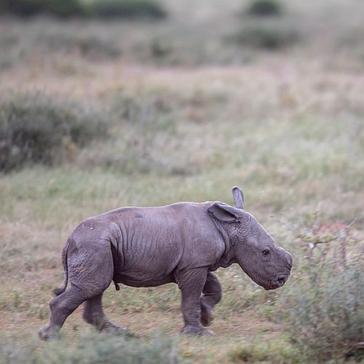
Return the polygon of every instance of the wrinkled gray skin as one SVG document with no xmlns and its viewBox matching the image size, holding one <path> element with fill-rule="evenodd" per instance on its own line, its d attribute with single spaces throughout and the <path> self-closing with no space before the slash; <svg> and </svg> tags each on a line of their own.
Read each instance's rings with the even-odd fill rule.
<svg viewBox="0 0 364 364">
<path fill-rule="evenodd" d="M 187 203 L 180 203 L 159 207 L 138 208 L 132 207 L 117 209 L 83 221 L 74 231 L 68 240 L 63 252 L 63 260 L 66 276 L 64 287 L 55 291 L 56 297 L 51 300 L 50 305 L 51 314 L 49 324 L 40 330 L 39 335 L 43 340 L 55 337 L 66 319 L 80 304 L 84 303 L 84 311 L 83 318 L 99 330 L 118 333 L 126 330 L 116 326 L 107 319 L 102 308 L 102 295 L 113 280 L 118 290 L 117 282 L 134 287 L 151 287 L 173 282 L 178 284 L 181 291 L 184 325 L 182 332 L 186 334 L 199 335 L 212 333 L 203 327 L 210 325 L 212 318 L 212 309 L 221 300 L 222 294 L 220 283 L 212 272 L 221 267 L 227 267 L 237 262 L 246 274 L 258 284 L 266 289 L 275 289 L 282 286 L 289 276 L 292 264 L 292 257 L 288 252 L 276 245 L 272 238 L 249 212 L 243 209 L 244 198 L 240 188 L 234 187 L 233 192 L 236 208 L 221 202 Z"/>
</svg>

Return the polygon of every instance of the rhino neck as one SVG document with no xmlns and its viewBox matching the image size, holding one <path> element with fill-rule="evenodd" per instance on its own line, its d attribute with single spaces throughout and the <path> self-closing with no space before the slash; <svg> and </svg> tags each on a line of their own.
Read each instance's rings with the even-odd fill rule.
<svg viewBox="0 0 364 364">
<path fill-rule="evenodd" d="M 215 270 L 220 267 L 226 268 L 227 267 L 236 262 L 235 257 L 235 256 L 229 236 L 224 227 L 224 224 L 223 224 L 213 218 L 212 219 L 217 229 L 220 234 L 225 245 L 225 249 L 223 254 L 220 258 L 212 268 L 211 270 Z"/>
</svg>

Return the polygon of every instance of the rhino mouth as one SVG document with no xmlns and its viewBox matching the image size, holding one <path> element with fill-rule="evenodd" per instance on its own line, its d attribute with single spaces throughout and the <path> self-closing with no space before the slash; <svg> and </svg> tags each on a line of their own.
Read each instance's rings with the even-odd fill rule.
<svg viewBox="0 0 364 364">
<path fill-rule="evenodd" d="M 270 281 L 267 286 L 262 286 L 267 290 L 271 290 L 279 288 L 283 286 L 286 282 L 288 278 L 288 275 L 278 275 L 275 279 Z"/>
<path fill-rule="evenodd" d="M 273 290 L 282 287 L 286 282 L 289 276 L 289 274 L 279 274 L 273 279 L 268 280 L 260 279 L 263 277 L 259 277 L 255 276 L 255 282 L 261 286 L 266 290 Z"/>
</svg>

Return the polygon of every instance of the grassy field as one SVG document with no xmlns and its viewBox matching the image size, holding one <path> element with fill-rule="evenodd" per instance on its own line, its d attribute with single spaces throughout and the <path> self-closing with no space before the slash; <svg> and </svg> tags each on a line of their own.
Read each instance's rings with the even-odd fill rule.
<svg viewBox="0 0 364 364">
<path fill-rule="evenodd" d="M 157 335 L 172 337 L 172 345 L 183 360 L 195 363 L 263 362 L 288 363 L 361 360 L 358 343 L 364 339 L 363 327 L 359 327 L 345 343 L 332 322 L 323 328 L 314 325 L 312 336 L 318 340 L 317 348 L 293 337 L 300 324 L 292 319 L 299 304 L 293 300 L 303 294 L 302 286 L 314 292 L 305 307 L 316 307 L 319 287 L 328 287 L 332 265 L 339 277 L 346 276 L 347 267 L 360 267 L 344 287 L 357 284 L 337 307 L 341 310 L 352 299 L 358 302 L 350 312 L 357 325 L 364 325 L 362 260 L 364 235 L 364 44 L 364 3 L 352 0 L 304 2 L 297 1 L 283 2 L 285 13 L 268 28 L 278 39 L 278 49 L 258 45 L 250 30 L 260 22 L 242 14 L 245 1 L 204 0 L 199 2 L 174 0 L 164 2 L 169 16 L 161 22 L 74 20 L 63 21 L 41 17 L 25 21 L 4 17 L 0 19 L 0 101 L 19 100 L 18 95 L 36 95 L 66 107 L 70 103 L 100 117 L 106 135 L 81 146 L 67 139 L 50 165 L 27 163 L 0 176 L 0 326 L 2 341 L 12 343 L 1 346 L 0 355 L 10 347 L 25 348 L 37 354 L 49 349 L 49 344 L 37 341 L 37 329 L 47 321 L 51 290 L 62 282 L 61 250 L 72 229 L 84 218 L 124 205 L 149 206 L 184 201 L 221 200 L 232 204 L 231 187 L 238 184 L 244 189 L 247 209 L 259 219 L 280 244 L 294 255 L 294 270 L 291 278 L 282 289 L 269 293 L 253 284 L 237 266 L 218 271 L 224 290 L 223 302 L 217 307 L 212 328 L 216 336 L 209 338 L 188 338 L 177 335 L 182 324 L 178 289 L 173 285 L 149 289 L 122 288 L 118 293 L 111 286 L 105 296 L 105 310 L 110 317 L 146 340 Z M 94 335 L 91 328 L 83 322 L 79 308 L 65 323 L 61 345 L 74 346 L 85 334 Z M 26 358 L 12 354 L 3 363 L 27 362 Z M 297 34 L 292 44 L 280 36 L 282 32 Z M 342 297 L 342 290 L 330 289 L 331 297 Z M 334 337 L 325 350 L 325 335 Z"/>
</svg>

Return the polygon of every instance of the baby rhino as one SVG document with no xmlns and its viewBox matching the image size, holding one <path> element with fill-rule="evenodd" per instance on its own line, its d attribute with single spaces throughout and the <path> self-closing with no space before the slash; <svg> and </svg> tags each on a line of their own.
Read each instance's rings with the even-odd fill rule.
<svg viewBox="0 0 364 364">
<path fill-rule="evenodd" d="M 212 333 L 204 327 L 209 326 L 212 320 L 212 309 L 221 300 L 222 292 L 218 278 L 211 272 L 221 267 L 227 267 L 234 263 L 238 263 L 242 269 L 254 282 L 268 290 L 283 286 L 289 276 L 292 265 L 292 257 L 287 251 L 276 245 L 272 238 L 250 213 L 244 210 L 244 201 L 243 192 L 237 187 L 233 187 L 234 207 L 222 202 L 205 202 L 201 203 L 185 202 L 165 206 L 140 208 L 134 207 L 119 208 L 87 219 L 77 226 L 69 238 L 63 251 L 63 262 L 65 273 L 64 288 L 54 290 L 56 297 L 50 301 L 50 323 L 39 331 L 39 335 L 43 340 L 55 337 L 67 318 L 80 304 L 84 303 L 83 319 L 87 322 L 95 326 L 98 330 L 117 333 L 126 330 L 117 326 L 108 320 L 102 308 L 102 295 L 113 280 L 118 291 L 118 283 L 136 287 L 153 287 L 173 282 L 177 284 L 181 292 L 184 326 L 181 333 L 195 335 L 204 335 Z"/>
</svg>

